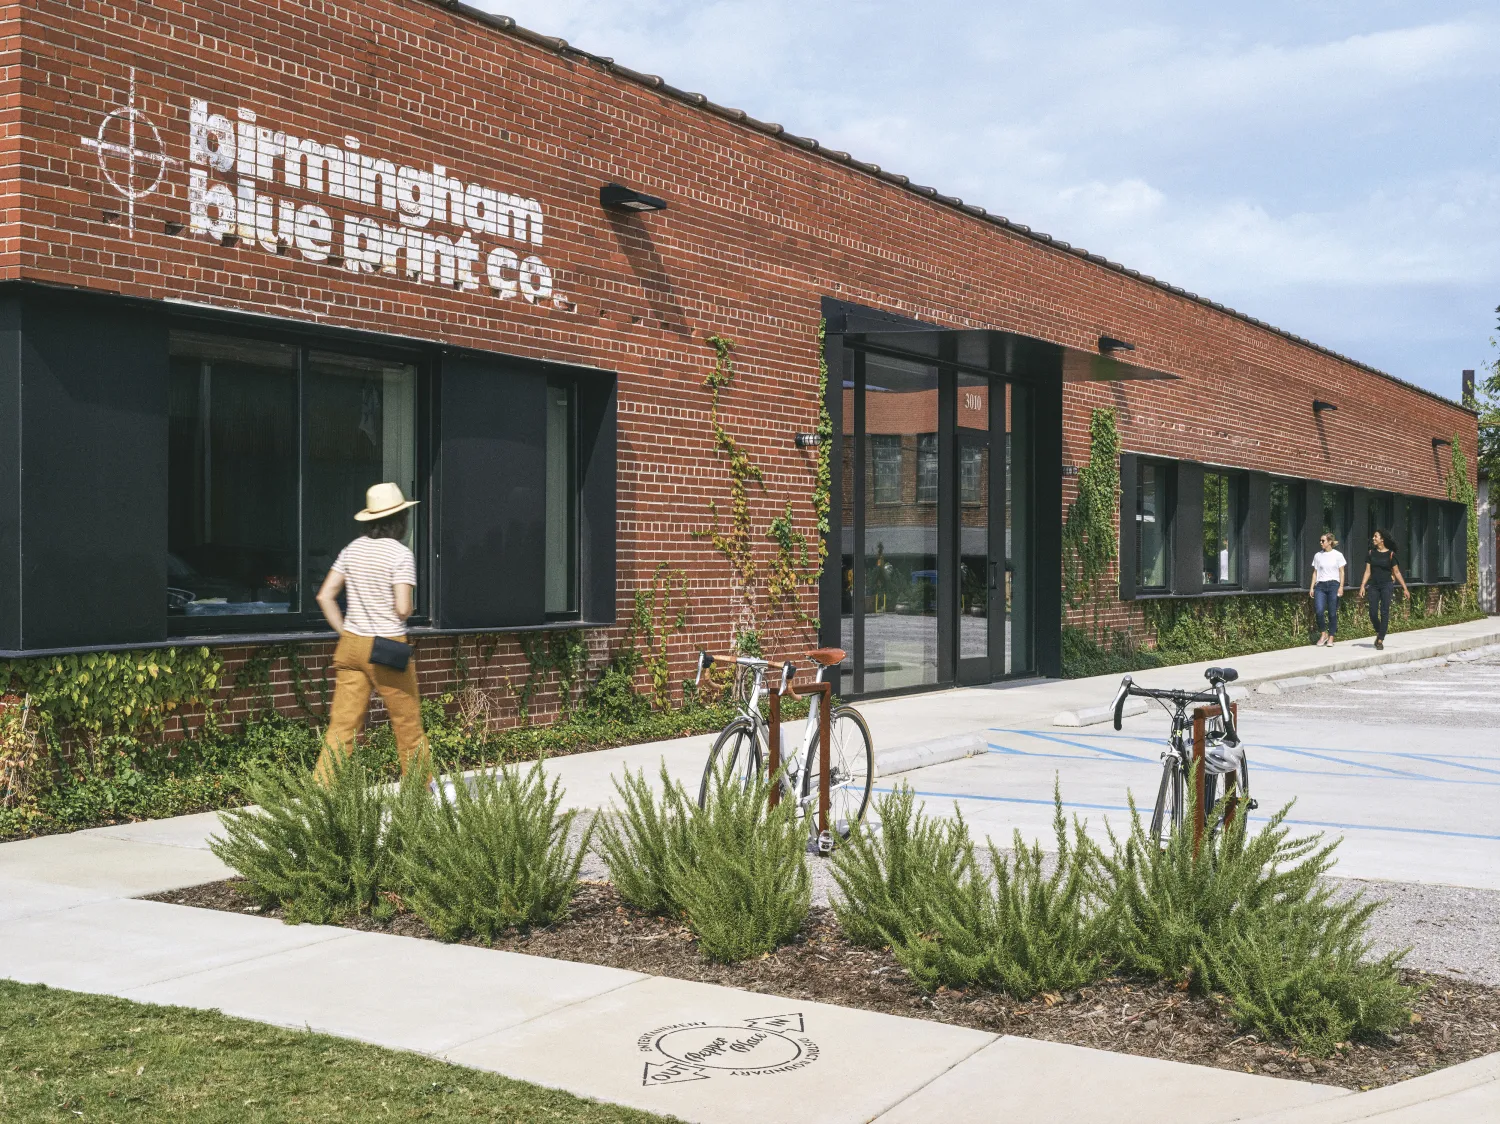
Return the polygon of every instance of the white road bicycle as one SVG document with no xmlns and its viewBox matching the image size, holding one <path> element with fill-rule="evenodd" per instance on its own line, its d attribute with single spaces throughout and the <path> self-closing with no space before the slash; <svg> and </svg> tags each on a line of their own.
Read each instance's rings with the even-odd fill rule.
<svg viewBox="0 0 1500 1124">
<path fill-rule="evenodd" d="M 699 806 L 705 805 L 715 775 L 723 769 L 729 779 L 747 785 L 763 773 L 768 757 L 768 722 L 760 713 L 767 669 L 779 669 L 778 695 L 786 695 L 798 670 L 790 661 L 779 663 L 753 657 L 718 657 L 700 651 L 696 683 L 701 681 L 704 672 L 716 663 L 733 663 L 748 670 L 752 682 L 741 698 L 738 715 L 723 729 L 711 748 L 700 787 Z M 839 704 L 830 711 L 830 742 L 828 840 L 821 841 L 824 851 L 832 841 L 846 839 L 862 820 L 868 808 L 874 774 L 873 741 L 865 720 L 855 708 Z M 795 799 L 804 814 L 815 817 L 819 798 L 818 726 L 822 695 L 812 693 L 800 743 L 790 745 L 783 722 L 782 769 L 783 798 Z M 815 682 L 820 682 L 847 657 L 840 649 L 815 649 L 806 656 L 817 668 Z"/>
</svg>

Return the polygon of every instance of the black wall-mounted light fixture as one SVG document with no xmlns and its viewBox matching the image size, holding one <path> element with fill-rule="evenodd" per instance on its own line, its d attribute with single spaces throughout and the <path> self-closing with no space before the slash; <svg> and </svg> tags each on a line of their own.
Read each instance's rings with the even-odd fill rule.
<svg viewBox="0 0 1500 1124">
<path fill-rule="evenodd" d="M 1312 406 L 1315 416 L 1320 414 L 1325 411 L 1337 411 L 1337 405 L 1322 400 L 1314 399 Z"/>
<path fill-rule="evenodd" d="M 796 447 L 800 449 L 813 448 L 820 446 L 822 442 L 821 435 L 817 433 L 797 433 L 794 437 Z"/>
<path fill-rule="evenodd" d="M 666 210 L 668 205 L 664 199 L 636 191 L 621 184 L 611 182 L 600 187 L 600 204 L 608 209 L 636 212 L 647 212 Z"/>
<path fill-rule="evenodd" d="M 1108 354 L 1118 351 L 1135 351 L 1135 344 L 1106 335 L 1101 335 L 1098 340 L 1098 348 L 1101 353 Z"/>
<path fill-rule="evenodd" d="M 1451 446 L 1452 444 L 1451 440 L 1440 437 L 1433 437 L 1431 440 L 1432 446 L 1435 450 L 1442 446 Z"/>
</svg>

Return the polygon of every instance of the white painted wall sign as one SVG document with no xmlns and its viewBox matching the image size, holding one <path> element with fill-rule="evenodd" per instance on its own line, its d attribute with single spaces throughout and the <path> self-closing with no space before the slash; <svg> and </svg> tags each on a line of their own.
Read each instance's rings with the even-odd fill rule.
<svg viewBox="0 0 1500 1124">
<path fill-rule="evenodd" d="M 409 167 L 366 151 L 360 137 L 349 135 L 336 143 L 290 134 L 252 108 L 237 105 L 231 114 L 217 112 L 207 99 L 189 99 L 188 228 L 191 234 L 227 245 L 256 246 L 275 254 L 295 253 L 307 261 L 339 263 L 351 273 L 384 273 L 415 283 L 445 285 L 461 291 L 488 290 L 497 297 L 573 306 L 554 291 L 553 272 L 537 252 L 545 240 L 545 216 L 539 201 L 450 176 L 444 164 Z M 159 132 L 137 107 L 133 67 L 127 107 L 106 114 L 97 134 L 79 140 L 97 155 L 102 177 L 129 205 L 128 230 L 134 235 L 136 201 L 156 191 L 177 160 L 165 156 Z M 285 188 L 326 199 L 326 205 L 285 197 Z M 152 149 L 140 148 L 141 133 L 151 136 Z M 110 165 L 125 160 L 124 176 Z"/>
</svg>

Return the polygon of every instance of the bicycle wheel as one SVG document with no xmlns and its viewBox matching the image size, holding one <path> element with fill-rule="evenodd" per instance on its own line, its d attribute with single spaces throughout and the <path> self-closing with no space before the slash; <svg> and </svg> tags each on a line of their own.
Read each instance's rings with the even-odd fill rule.
<svg viewBox="0 0 1500 1124">
<path fill-rule="evenodd" d="M 1174 753 L 1169 753 L 1163 763 L 1163 772 L 1151 822 L 1150 833 L 1153 842 L 1160 846 L 1164 826 L 1168 826 L 1170 832 L 1180 828 L 1182 818 L 1183 780 L 1179 761 Z"/>
<path fill-rule="evenodd" d="M 756 730 L 750 719 L 741 717 L 734 720 L 722 731 L 710 750 L 700 786 L 699 807 L 705 806 L 717 773 L 722 769 L 728 781 L 748 788 L 761 771 L 760 747 Z"/>
<path fill-rule="evenodd" d="M 861 714 L 852 707 L 840 706 L 833 710 L 830 717 L 829 829 L 840 839 L 846 839 L 863 818 L 868 807 L 874 774 L 873 741 L 867 725 Z M 819 782 L 819 765 L 817 745 L 813 742 L 801 790 L 815 812 Z"/>
</svg>

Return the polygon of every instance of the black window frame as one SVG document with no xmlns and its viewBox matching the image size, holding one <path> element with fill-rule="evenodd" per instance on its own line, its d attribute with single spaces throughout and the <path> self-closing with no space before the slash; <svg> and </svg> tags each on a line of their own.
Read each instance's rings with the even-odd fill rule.
<svg viewBox="0 0 1500 1124">
<path fill-rule="evenodd" d="M 1267 527 L 1267 548 L 1268 552 L 1267 585 L 1269 589 L 1282 590 L 1300 588 L 1304 583 L 1304 568 L 1310 555 L 1305 555 L 1307 481 L 1295 477 L 1271 476 L 1270 489 L 1280 486 L 1286 487 L 1288 503 L 1287 521 L 1291 529 L 1289 548 L 1293 563 L 1291 579 L 1278 579 L 1272 570 L 1269 557 L 1270 532 L 1269 521 Z M 1268 504 L 1268 516 L 1271 508 Z"/>
<path fill-rule="evenodd" d="M 546 622 L 565 622 L 581 620 L 582 614 L 582 562 L 580 546 L 581 536 L 580 522 L 582 505 L 579 491 L 580 475 L 580 389 L 578 376 L 562 373 L 548 375 L 547 386 L 549 394 L 558 389 L 566 390 L 568 397 L 568 434 L 566 491 L 568 503 L 565 553 L 568 572 L 567 608 L 558 610 L 543 610 Z M 554 565 L 549 557 L 545 562 L 549 569 Z M 550 495 L 547 501 L 550 510 Z M 548 470 L 550 484 L 550 464 Z"/>
<path fill-rule="evenodd" d="M 1174 518 L 1176 500 L 1173 482 L 1172 461 L 1153 457 L 1139 457 L 1136 466 L 1136 502 L 1135 521 L 1137 525 L 1135 551 L 1136 589 L 1138 593 L 1148 595 L 1165 595 L 1173 588 L 1174 531 L 1176 522 Z M 1143 569 L 1141 551 L 1143 539 L 1140 529 L 1144 522 L 1144 503 L 1145 491 L 1142 481 L 1146 467 L 1155 468 L 1159 474 L 1160 501 L 1157 516 L 1162 526 L 1163 558 L 1163 581 L 1159 584 L 1146 584 L 1142 580 Z"/>
<path fill-rule="evenodd" d="M 1225 480 L 1224 495 L 1227 501 L 1223 527 L 1227 526 L 1231 534 L 1228 551 L 1232 570 L 1237 576 L 1231 581 L 1203 582 L 1203 592 L 1219 593 L 1225 591 L 1244 590 L 1246 583 L 1246 538 L 1245 534 L 1246 498 L 1248 470 L 1209 465 L 1203 467 L 1205 515 L 1208 490 L 1207 480 L 1211 476 L 1221 477 Z"/>
<path fill-rule="evenodd" d="M 240 319 L 169 317 L 166 326 L 169 334 L 180 332 L 289 347 L 296 350 L 298 411 L 297 568 L 299 580 L 307 578 L 307 491 L 309 474 L 308 375 L 310 353 L 319 352 L 407 365 L 415 369 L 415 495 L 406 498 L 421 498 L 429 494 L 433 420 L 434 362 L 426 349 L 336 336 L 322 337 L 304 328 L 249 324 Z M 299 591 L 299 611 L 285 614 L 229 614 L 198 617 L 166 614 L 166 636 L 172 641 L 240 634 L 325 633 L 329 627 L 315 601 L 317 586 L 308 581 Z M 412 541 L 417 570 L 417 585 L 409 628 L 430 626 L 434 569 L 432 538 L 434 518 L 419 504 L 411 510 L 415 513 Z M 350 542 L 359 534 L 351 513 Z M 166 486 L 168 494 L 174 485 L 169 475 Z M 163 554 L 168 553 L 168 542 L 162 541 Z"/>
</svg>

